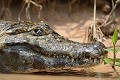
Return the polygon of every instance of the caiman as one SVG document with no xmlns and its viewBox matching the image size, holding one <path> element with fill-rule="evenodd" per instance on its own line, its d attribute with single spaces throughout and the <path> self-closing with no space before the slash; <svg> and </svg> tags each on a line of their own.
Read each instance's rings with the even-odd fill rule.
<svg viewBox="0 0 120 80">
<path fill-rule="evenodd" d="M 81 43 L 70 40 L 60 35 L 56 32 L 47 24 L 43 22 L 37 23 L 29 21 L 21 21 L 17 22 L 5 21 L 0 21 L 0 72 L 13 73 L 24 73 L 35 72 L 60 69 L 65 69 L 79 67 L 89 67 L 94 66 L 103 62 L 104 57 L 106 54 L 105 50 L 104 52 L 103 49 L 105 48 L 104 44 L 100 42 L 90 43 Z"/>
</svg>

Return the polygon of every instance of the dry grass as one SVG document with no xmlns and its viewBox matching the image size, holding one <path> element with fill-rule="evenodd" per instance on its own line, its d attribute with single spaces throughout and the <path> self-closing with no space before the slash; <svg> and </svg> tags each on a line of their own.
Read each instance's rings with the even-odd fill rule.
<svg viewBox="0 0 120 80">
<path fill-rule="evenodd" d="M 19 4 L 19 2 L 22 6 L 22 7 L 19 13 L 18 20 L 20 20 L 20 17 L 23 11 L 25 11 L 26 15 L 26 18 L 30 20 L 31 19 L 30 10 L 31 8 L 33 8 L 32 10 L 36 11 L 37 13 L 38 11 L 38 18 L 40 18 L 42 9 L 42 7 L 48 7 L 52 8 L 53 12 L 55 12 L 60 9 L 60 8 L 64 6 L 68 7 L 68 12 L 71 17 L 71 14 L 78 10 L 80 8 L 78 7 L 84 6 L 93 5 L 93 0 L 18 0 L 20 1 L 14 0 L 2 0 L 2 10 L 0 14 L 0 19 L 10 19 L 12 16 L 12 11 L 10 10 L 12 5 L 10 4 L 14 3 Z M 110 2 L 109 2 L 106 0 L 102 1 L 104 0 L 97 0 L 97 7 L 101 9 L 103 12 L 108 13 L 110 10 Z M 21 3 L 22 1 L 22 5 Z"/>
<path fill-rule="evenodd" d="M 21 17 L 22 13 L 26 13 L 25 14 L 26 19 L 31 20 L 31 12 L 35 12 L 37 14 L 34 14 L 38 17 L 37 18 L 41 20 L 41 15 L 44 16 L 42 15 L 47 16 L 44 14 L 46 13 L 42 11 L 46 8 L 44 7 L 48 7 L 48 9 L 52 9 L 53 13 L 54 13 L 56 14 L 53 16 L 58 15 L 55 12 L 59 11 L 63 9 L 63 7 L 67 8 L 68 9 L 67 13 L 68 12 L 69 17 L 73 17 L 71 15 L 79 10 L 80 7 L 92 6 L 94 5 L 94 0 L 2 0 L 1 3 L 2 1 L 1 5 L 2 3 L 2 11 L 0 13 L 0 19 L 7 20 L 11 20 L 12 16 L 12 14 L 11 5 L 12 7 L 14 2 L 14 4 L 18 4 L 23 7 L 20 7 L 20 10 L 18 14 L 18 21 L 22 20 L 21 19 Z M 96 5 L 97 9 L 101 10 L 104 13 L 109 13 L 111 9 L 111 0 L 96 0 Z M 102 36 L 103 38 L 103 34 L 104 36 L 105 34 L 103 30 L 102 32 L 100 28 L 104 25 L 105 27 L 107 24 L 100 24 L 102 25 L 97 25 L 98 27 L 97 26 L 97 31 L 94 31 L 98 33 L 94 33 L 99 35 L 97 36 L 99 39 L 100 41 Z M 88 42 L 94 39 L 92 39 L 93 37 L 93 32 L 94 32 L 92 27 L 90 26 L 88 29 L 87 38 L 88 36 Z M 104 22 L 107 23 L 108 20 L 109 19 L 106 19 L 107 21 Z"/>
</svg>

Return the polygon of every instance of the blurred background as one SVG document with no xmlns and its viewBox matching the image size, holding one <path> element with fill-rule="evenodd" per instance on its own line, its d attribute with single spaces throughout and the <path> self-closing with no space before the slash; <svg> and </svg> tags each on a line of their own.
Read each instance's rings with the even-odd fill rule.
<svg viewBox="0 0 120 80">
<path fill-rule="evenodd" d="M 60 34 L 66 37 L 74 39 L 75 37 L 76 39 L 74 40 L 82 42 L 84 39 L 85 35 L 85 31 L 92 23 L 93 25 L 93 14 L 94 4 L 94 0 L 0 0 L 0 19 L 3 20 L 17 21 L 22 20 L 29 20 L 37 22 L 40 22 L 41 20 L 49 24 L 55 30 Z M 96 4 L 97 8 L 97 12 L 96 19 L 98 21 L 104 21 L 106 17 L 107 17 L 110 12 L 112 8 L 112 4 L 111 0 L 97 0 Z M 117 21 L 119 21 L 120 19 L 119 14 L 120 16 L 120 8 L 118 4 L 116 11 Z M 114 2 L 117 0 L 113 0 Z"/>
<path fill-rule="evenodd" d="M 49 24 L 55 30 L 60 34 L 66 37 L 71 38 L 77 38 L 74 40 L 80 41 L 80 42 L 84 40 L 85 35 L 85 31 L 92 23 L 93 25 L 93 14 L 94 4 L 94 0 L 0 0 L 0 19 L 3 20 L 17 21 L 22 20 L 29 20 L 37 22 L 40 22 L 41 20 Z M 112 0 L 97 0 L 96 4 L 97 8 L 97 12 L 96 19 L 98 21 L 104 21 L 106 17 L 107 17 L 110 12 L 112 8 Z M 120 8 L 118 4 L 116 11 L 117 21 L 119 21 L 120 19 L 119 14 L 120 16 Z M 115 2 L 117 0 L 113 0 L 115 4 Z M 82 37 L 84 38 L 81 38 Z"/>
</svg>

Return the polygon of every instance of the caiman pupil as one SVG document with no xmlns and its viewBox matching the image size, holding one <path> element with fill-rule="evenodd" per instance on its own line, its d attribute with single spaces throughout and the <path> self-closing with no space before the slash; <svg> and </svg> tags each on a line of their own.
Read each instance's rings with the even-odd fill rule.
<svg viewBox="0 0 120 80">
<path fill-rule="evenodd" d="M 43 30 L 38 29 L 34 29 L 33 31 L 33 35 L 38 36 L 42 36 L 43 34 Z"/>
</svg>

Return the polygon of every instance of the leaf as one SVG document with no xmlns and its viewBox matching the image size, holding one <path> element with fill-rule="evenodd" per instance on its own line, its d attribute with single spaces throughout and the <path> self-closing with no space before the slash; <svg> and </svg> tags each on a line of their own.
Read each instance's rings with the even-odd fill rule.
<svg viewBox="0 0 120 80">
<path fill-rule="evenodd" d="M 114 31 L 114 33 L 112 37 L 112 42 L 115 46 L 118 39 L 118 32 L 116 28 Z"/>
<path fill-rule="evenodd" d="M 108 48 L 106 49 L 102 49 L 105 51 L 111 52 L 114 53 L 114 49 L 112 48 Z M 116 53 L 120 52 L 120 48 L 116 48 L 115 50 L 115 54 Z"/>
<path fill-rule="evenodd" d="M 116 48 L 115 50 L 115 54 L 116 53 L 120 52 L 120 48 Z"/>
<path fill-rule="evenodd" d="M 120 58 L 116 58 L 115 63 L 115 65 L 120 67 Z"/>
<path fill-rule="evenodd" d="M 120 62 L 115 62 L 115 65 L 120 67 Z"/>
<path fill-rule="evenodd" d="M 111 58 L 104 58 L 104 60 L 105 64 L 109 64 L 113 63 L 113 59 Z"/>
<path fill-rule="evenodd" d="M 114 50 L 115 49 L 109 48 L 103 50 L 105 51 L 112 52 L 113 54 Z"/>
<path fill-rule="evenodd" d="M 120 58 L 116 58 L 116 62 L 120 62 Z"/>
</svg>

